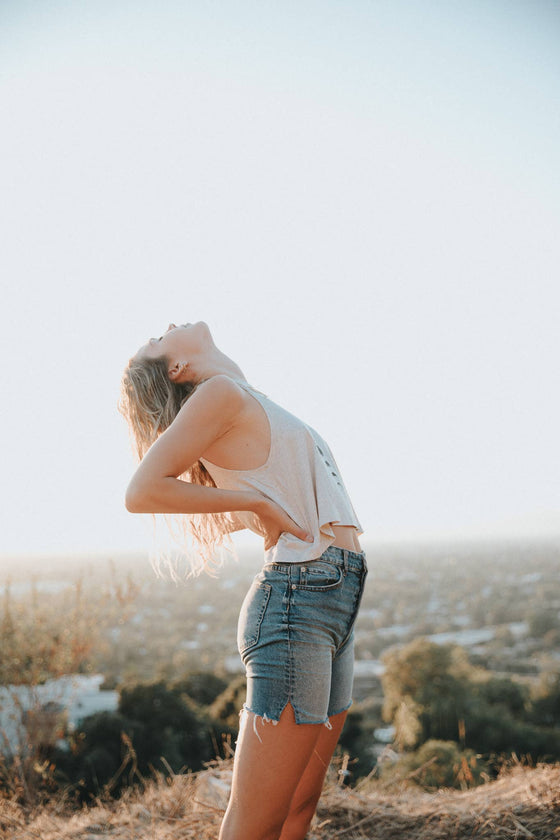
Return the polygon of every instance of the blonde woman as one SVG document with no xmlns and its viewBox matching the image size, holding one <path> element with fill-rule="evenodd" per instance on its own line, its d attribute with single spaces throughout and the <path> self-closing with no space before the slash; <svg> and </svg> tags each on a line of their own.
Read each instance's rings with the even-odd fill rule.
<svg viewBox="0 0 560 840">
<path fill-rule="evenodd" d="M 130 361 L 123 378 L 121 408 L 131 427 L 141 461 L 127 489 L 126 504 L 129 511 L 182 515 L 206 563 L 229 531 L 247 528 L 264 537 L 264 565 L 255 578 L 241 607 L 237 641 L 247 674 L 247 701 L 243 711 L 236 749 L 231 797 L 221 828 L 220 840 L 303 840 L 320 796 L 325 774 L 351 704 L 353 665 L 353 628 L 367 571 L 358 538 L 361 528 L 328 445 L 311 428 L 248 384 L 240 368 L 217 348 L 206 323 L 178 325 L 171 324 L 161 337 L 150 339 Z"/>
</svg>

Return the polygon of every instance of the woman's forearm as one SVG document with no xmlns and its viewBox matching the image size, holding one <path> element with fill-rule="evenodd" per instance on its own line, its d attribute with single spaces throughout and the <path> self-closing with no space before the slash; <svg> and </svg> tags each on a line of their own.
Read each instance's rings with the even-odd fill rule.
<svg viewBox="0 0 560 840">
<path fill-rule="evenodd" d="M 248 491 L 235 491 L 189 483 L 173 477 L 166 477 L 146 483 L 140 482 L 134 476 L 127 489 L 125 503 L 127 510 L 134 513 L 166 513 L 175 514 L 216 513 L 240 511 L 251 511 L 257 513 L 260 505 L 265 500 L 256 493 Z"/>
<path fill-rule="evenodd" d="M 140 468 L 140 475 L 136 472 L 127 489 L 125 503 L 128 510 L 135 513 L 205 514 L 247 511 L 255 514 L 262 527 L 262 533 L 265 538 L 265 549 L 269 548 L 277 542 L 284 530 L 302 540 L 313 542 L 313 534 L 295 522 L 281 506 L 257 491 L 242 491 L 228 490 L 186 482 L 171 476 L 154 478 L 143 476 Z"/>
</svg>

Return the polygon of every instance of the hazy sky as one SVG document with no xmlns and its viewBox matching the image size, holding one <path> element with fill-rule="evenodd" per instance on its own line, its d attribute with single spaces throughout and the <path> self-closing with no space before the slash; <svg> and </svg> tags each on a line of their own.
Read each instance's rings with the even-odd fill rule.
<svg viewBox="0 0 560 840">
<path fill-rule="evenodd" d="M 219 346 L 239 363 L 252 383 L 320 430 L 333 448 L 369 540 L 489 535 L 560 535 L 559 267 L 560 263 L 560 3 L 542 0 L 407 2 L 396 0 L 205 2 L 5 0 L 0 5 L 2 368 L 2 552 L 119 550 L 146 547 L 146 526 L 123 509 L 123 493 L 133 465 L 124 423 L 116 411 L 120 374 L 131 353 L 170 322 L 207 320 Z"/>
</svg>

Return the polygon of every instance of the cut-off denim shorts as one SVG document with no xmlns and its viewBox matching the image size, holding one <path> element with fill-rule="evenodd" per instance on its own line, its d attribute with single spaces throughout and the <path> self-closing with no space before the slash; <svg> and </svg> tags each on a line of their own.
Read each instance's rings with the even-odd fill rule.
<svg viewBox="0 0 560 840">
<path fill-rule="evenodd" d="M 265 721 L 277 722 L 286 704 L 291 703 L 297 724 L 324 724 L 330 728 L 329 718 L 348 709 L 352 702 L 354 650 L 354 624 L 361 599 L 367 571 L 364 554 L 331 546 L 316 560 L 310 562 L 265 565 L 254 579 L 242 605 L 238 625 L 237 645 L 247 674 L 247 699 L 244 709 Z"/>
</svg>

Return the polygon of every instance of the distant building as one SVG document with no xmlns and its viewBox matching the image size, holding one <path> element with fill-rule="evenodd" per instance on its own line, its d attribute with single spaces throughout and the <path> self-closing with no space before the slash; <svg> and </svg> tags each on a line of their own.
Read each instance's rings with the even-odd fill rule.
<svg viewBox="0 0 560 840">
<path fill-rule="evenodd" d="M 0 752 L 6 755 L 23 754 L 32 746 L 51 746 L 82 719 L 97 712 L 117 710 L 119 695 L 117 691 L 100 691 L 104 679 L 103 675 L 70 675 L 54 680 L 50 680 L 41 685 L 18 685 L 0 686 Z"/>
</svg>

